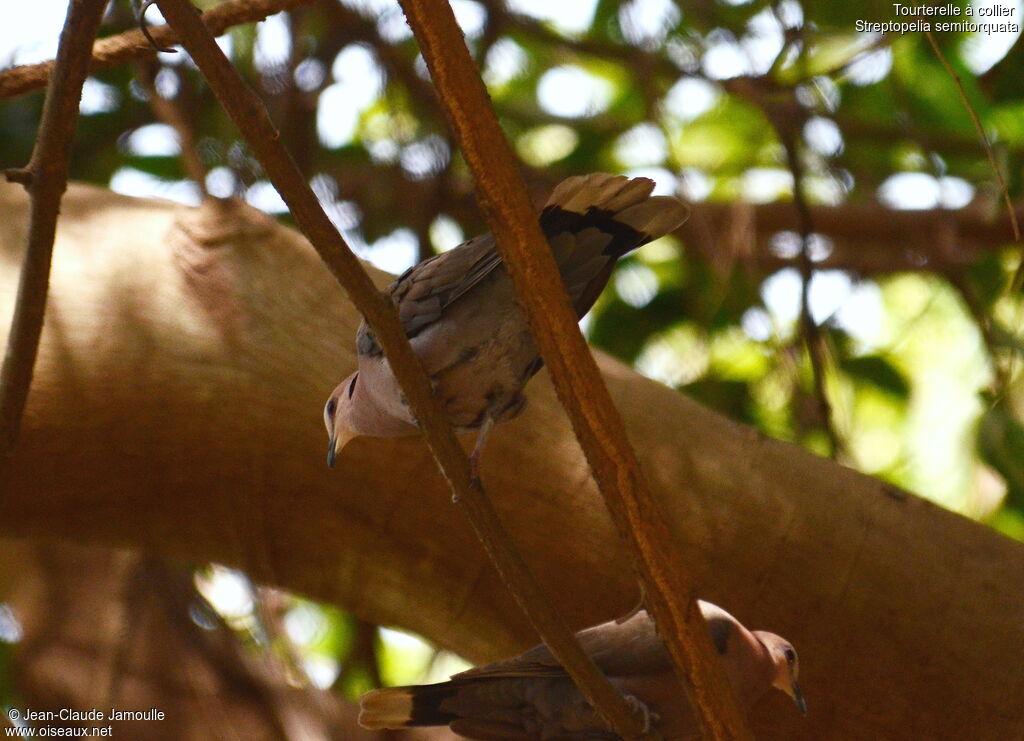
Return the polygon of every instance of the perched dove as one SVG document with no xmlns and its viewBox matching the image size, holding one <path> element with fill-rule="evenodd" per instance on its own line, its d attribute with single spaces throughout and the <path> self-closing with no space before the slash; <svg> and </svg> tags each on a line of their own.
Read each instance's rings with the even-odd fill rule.
<svg viewBox="0 0 1024 741">
<path fill-rule="evenodd" d="M 543 365 L 526 319 L 516 300 L 492 234 L 486 233 L 444 253 L 432 257 L 406 271 L 387 290 L 397 307 L 402 326 L 457 431 L 480 430 L 473 457 L 474 467 L 491 424 L 516 417 L 525 408 L 524 386 Z M 578 317 L 585 315 L 608 282 L 615 261 L 632 250 L 671 231 L 684 221 L 688 210 L 677 198 L 650 195 L 655 184 L 649 179 L 598 174 L 570 177 L 557 186 L 539 218 Z M 417 434 L 417 426 L 379 344 L 364 322 L 356 334 L 358 370 L 335 387 L 323 411 L 329 436 L 328 465 L 332 465 L 336 455 L 354 436 L 397 437 Z"/>
<path fill-rule="evenodd" d="M 465 671 L 440 684 L 378 689 L 362 697 L 359 724 L 368 729 L 396 729 L 411 726 L 448 725 L 456 734 L 480 740 L 575 739 L 617 739 L 579 692 L 567 674 L 543 643 L 512 659 Z M 624 622 L 608 622 L 576 634 L 583 648 L 630 703 L 643 712 L 666 741 L 700 738 L 690 706 L 674 674 L 669 655 L 646 611 L 642 610 Z M 798 664 L 796 652 L 788 641 L 773 633 L 749 630 L 721 608 L 701 600 L 699 604 L 742 709 L 747 710 L 773 686 L 791 696 L 802 713 L 807 710 L 797 682 Z"/>
</svg>

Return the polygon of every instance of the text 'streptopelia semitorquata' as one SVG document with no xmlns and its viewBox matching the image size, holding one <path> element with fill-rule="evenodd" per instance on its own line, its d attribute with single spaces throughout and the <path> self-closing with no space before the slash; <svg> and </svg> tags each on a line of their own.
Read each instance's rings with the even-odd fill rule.
<svg viewBox="0 0 1024 741">
<path fill-rule="evenodd" d="M 544 644 L 511 659 L 465 671 L 440 684 L 378 689 L 363 696 L 359 724 L 369 729 L 396 729 L 411 726 L 447 725 L 458 735 L 481 740 L 573 739 L 608 740 L 617 738 L 588 703 Z M 609 622 L 577 633 L 581 646 L 630 703 L 644 712 L 666 741 L 700 738 L 691 707 L 673 671 L 669 655 L 646 611 L 642 610 L 623 623 Z M 806 709 L 797 681 L 798 665 L 796 652 L 788 641 L 773 633 L 747 630 L 739 621 L 717 606 L 700 601 L 713 641 L 742 709 L 748 709 L 773 686 L 790 695 L 803 713 Z"/>
<path fill-rule="evenodd" d="M 516 417 L 525 407 L 524 385 L 543 365 L 525 316 L 517 304 L 510 279 L 503 266 L 492 234 L 487 233 L 424 261 L 405 272 L 387 290 L 397 307 L 401 324 L 457 431 L 481 430 L 473 458 L 474 466 L 491 424 Z M 558 185 L 538 218 L 579 318 L 589 310 L 605 286 L 617 259 L 674 229 L 686 219 L 687 207 L 672 196 L 650 196 L 655 185 L 650 179 L 598 174 L 570 177 Z M 357 333 L 358 370 L 335 387 L 323 411 L 329 435 L 328 463 L 332 466 L 335 456 L 354 436 L 397 437 L 417 434 L 415 421 L 378 342 L 364 321 Z"/>
</svg>

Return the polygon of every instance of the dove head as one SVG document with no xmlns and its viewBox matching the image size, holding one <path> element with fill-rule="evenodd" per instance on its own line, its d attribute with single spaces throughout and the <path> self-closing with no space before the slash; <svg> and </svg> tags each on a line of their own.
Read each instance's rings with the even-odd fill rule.
<svg viewBox="0 0 1024 741">
<path fill-rule="evenodd" d="M 792 645 L 785 639 L 775 634 L 763 631 L 754 631 L 754 635 L 758 638 L 768 651 L 774 667 L 772 686 L 784 692 L 791 697 L 801 713 L 807 713 L 807 707 L 798 683 L 799 664 L 796 652 Z"/>
<path fill-rule="evenodd" d="M 360 434 L 356 428 L 353 412 L 355 408 L 354 394 L 358 383 L 359 372 L 355 372 L 345 379 L 334 389 L 324 407 L 324 419 L 329 437 L 329 443 L 327 455 L 327 465 L 332 468 L 336 455 L 354 438 Z"/>
</svg>

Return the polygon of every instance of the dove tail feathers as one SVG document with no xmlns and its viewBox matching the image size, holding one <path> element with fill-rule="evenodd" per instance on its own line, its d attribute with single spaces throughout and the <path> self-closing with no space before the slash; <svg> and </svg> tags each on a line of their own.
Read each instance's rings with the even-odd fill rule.
<svg viewBox="0 0 1024 741">
<path fill-rule="evenodd" d="M 437 684 L 378 689 L 363 695 L 360 701 L 359 725 L 369 730 L 398 729 L 413 726 L 430 726 L 447 725 L 458 717 L 441 709 L 441 703 L 455 693 L 456 689 L 452 681 Z"/>
<path fill-rule="evenodd" d="M 664 235 L 682 224 L 689 214 L 688 208 L 678 199 L 668 196 L 651 196 L 655 183 L 646 177 L 631 178 L 600 173 L 568 177 L 556 187 L 542 212 L 540 219 L 542 229 L 550 241 L 566 232 L 578 236 L 593 229 L 607 237 L 600 241 L 603 247 L 602 254 L 615 260 L 634 249 Z"/>
</svg>

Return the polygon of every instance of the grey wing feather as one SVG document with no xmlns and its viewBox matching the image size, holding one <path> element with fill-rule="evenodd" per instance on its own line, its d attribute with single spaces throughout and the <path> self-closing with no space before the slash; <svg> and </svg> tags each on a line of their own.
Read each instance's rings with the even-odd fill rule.
<svg viewBox="0 0 1024 741">
<path fill-rule="evenodd" d="M 671 661 L 662 641 L 658 638 L 653 622 L 645 611 L 641 611 L 623 623 L 609 622 L 580 632 L 576 635 L 583 649 L 606 675 L 622 677 L 639 673 L 648 674 L 671 669 Z M 471 669 L 452 678 L 497 677 L 543 677 L 566 676 L 565 670 L 545 645 L 541 644 L 509 660 Z"/>
<path fill-rule="evenodd" d="M 540 226 L 547 239 L 578 316 L 582 317 L 591 307 L 610 277 L 615 261 L 623 255 L 676 227 L 686 219 L 687 207 L 672 197 L 650 196 L 655 184 L 648 179 L 594 173 L 589 175 L 570 177 L 557 186 L 539 218 Z M 388 291 L 398 308 L 402 326 L 410 339 L 439 319 L 447 308 L 491 275 L 502 263 L 493 235 L 488 233 L 468 241 L 451 251 L 432 257 L 407 271 L 389 287 Z M 382 350 L 364 323 L 357 334 L 357 350 L 362 355 L 378 355 Z"/>
<path fill-rule="evenodd" d="M 407 337 L 411 339 L 442 316 L 444 310 L 491 274 L 502 262 L 491 234 L 487 233 L 470 240 L 447 252 L 431 257 L 406 271 L 386 289 L 398 309 L 400 322 Z M 364 321 L 358 330 L 356 339 L 357 351 L 360 355 L 380 355 L 382 350 Z"/>
</svg>

